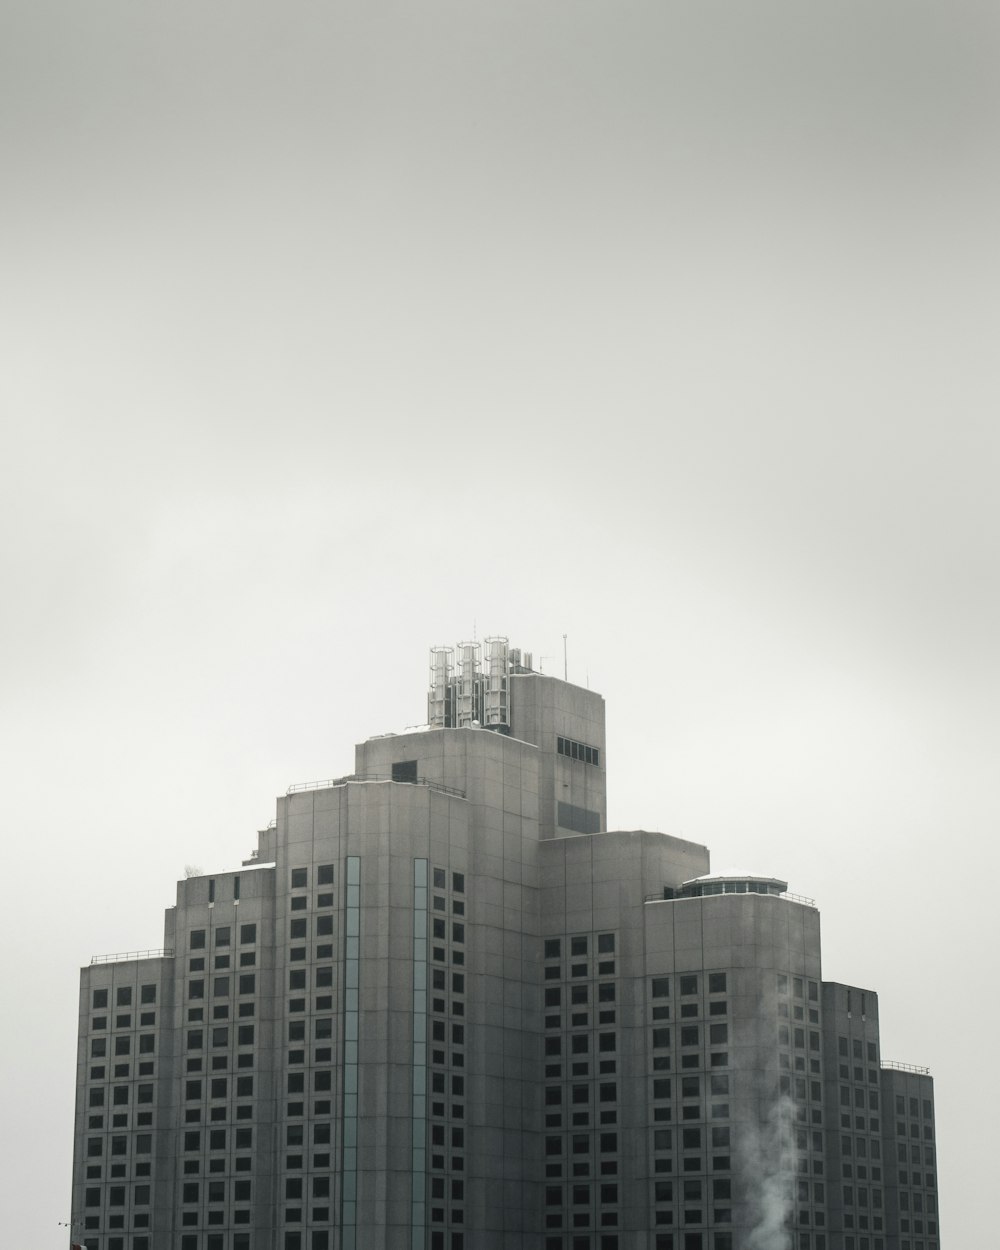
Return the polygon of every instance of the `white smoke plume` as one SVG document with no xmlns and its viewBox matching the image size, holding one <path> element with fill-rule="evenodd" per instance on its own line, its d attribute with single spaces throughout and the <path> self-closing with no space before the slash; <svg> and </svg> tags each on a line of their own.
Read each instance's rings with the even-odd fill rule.
<svg viewBox="0 0 1000 1250">
<path fill-rule="evenodd" d="M 745 1244 L 747 1250 L 792 1250 L 792 1235 L 789 1228 L 790 1217 L 794 1210 L 794 1188 L 796 1176 L 796 1155 L 793 1128 L 795 1105 L 789 1097 L 780 1097 L 771 1107 L 764 1123 L 746 1129 L 740 1142 L 739 1157 L 752 1228 Z"/>
</svg>

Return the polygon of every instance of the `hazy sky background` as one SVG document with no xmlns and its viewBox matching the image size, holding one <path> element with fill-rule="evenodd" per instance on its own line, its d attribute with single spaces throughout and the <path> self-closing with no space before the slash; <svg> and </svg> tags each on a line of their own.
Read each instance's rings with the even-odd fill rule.
<svg viewBox="0 0 1000 1250">
<path fill-rule="evenodd" d="M 570 678 L 606 695 L 611 826 L 658 828 L 710 845 L 714 867 L 779 874 L 823 910 L 825 975 L 879 990 L 884 1056 L 932 1066 L 937 1092 L 943 1246 L 955 1250 L 993 1241 L 995 1165 L 987 1134 L 995 1083 L 1000 586 L 997 562 L 1000 12 L 994 3 L 589 1 L 0 0 L 0 413 L 2 417 L 0 723 L 6 817 L 0 1199 L 8 1245 L 63 1250 L 69 1202 L 78 967 L 97 953 L 161 946 L 162 914 L 187 863 L 222 871 L 244 859 L 289 783 L 350 772 L 356 739 L 423 720 L 428 645 L 503 632 L 558 674 L 567 633 Z"/>
</svg>

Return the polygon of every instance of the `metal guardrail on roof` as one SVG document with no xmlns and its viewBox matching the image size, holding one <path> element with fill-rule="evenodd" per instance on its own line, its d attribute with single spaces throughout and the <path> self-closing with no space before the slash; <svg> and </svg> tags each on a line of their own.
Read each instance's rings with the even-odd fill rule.
<svg viewBox="0 0 1000 1250">
<path fill-rule="evenodd" d="M 391 775 L 381 774 L 352 774 L 337 778 L 310 782 L 297 783 L 288 787 L 285 795 L 320 789 L 327 789 L 351 783 L 364 782 L 390 782 L 394 780 Z M 396 784 L 414 784 L 424 786 L 456 797 L 465 798 L 467 793 L 460 789 L 448 786 L 433 779 L 422 777 L 418 777 L 415 781 L 405 782 L 396 781 Z"/>
<path fill-rule="evenodd" d="M 724 897 L 728 898 L 737 897 L 768 897 L 779 898 L 814 908 L 816 907 L 815 899 L 800 895 L 787 891 L 775 894 L 765 892 L 749 891 L 738 892 L 736 891 L 694 895 L 690 894 L 676 893 L 668 898 L 661 891 L 651 894 L 644 895 L 644 902 L 661 901 L 685 901 L 693 899 L 702 899 Z"/>
<path fill-rule="evenodd" d="M 124 952 L 93 956 L 90 961 L 91 965 L 95 965 L 144 959 L 174 957 L 174 949 L 154 949 L 151 950 Z"/>
<path fill-rule="evenodd" d="M 930 1076 L 930 1071 L 929 1067 L 905 1063 L 897 1061 L 882 1059 L 880 1065 L 882 1069 L 886 1069 L 911 1073 Z"/>
</svg>

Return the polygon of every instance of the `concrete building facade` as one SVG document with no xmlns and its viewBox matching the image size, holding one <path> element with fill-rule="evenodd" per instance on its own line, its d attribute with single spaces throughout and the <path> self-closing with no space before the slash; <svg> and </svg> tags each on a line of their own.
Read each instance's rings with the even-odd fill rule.
<svg viewBox="0 0 1000 1250">
<path fill-rule="evenodd" d="M 774 878 L 711 876 L 708 849 L 655 831 L 607 831 L 604 705 L 600 695 L 532 670 L 530 658 L 491 638 L 483 658 L 476 643 L 432 652 L 427 728 L 360 743 L 350 776 L 289 788 L 252 859 L 235 871 L 179 881 L 159 951 L 96 959 L 82 970 L 73 1191 L 74 1236 L 91 1250 L 842 1250 L 939 1250 L 932 1080 L 924 1071 L 882 1061 L 875 993 L 822 981 L 818 909 Z"/>
</svg>

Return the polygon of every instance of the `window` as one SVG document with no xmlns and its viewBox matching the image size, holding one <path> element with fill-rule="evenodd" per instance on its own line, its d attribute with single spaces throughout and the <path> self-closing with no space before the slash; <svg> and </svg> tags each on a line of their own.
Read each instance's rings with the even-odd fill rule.
<svg viewBox="0 0 1000 1250">
<path fill-rule="evenodd" d="M 391 779 L 394 782 L 411 783 L 416 783 L 418 779 L 418 760 L 408 760 L 393 763 L 391 767 Z"/>
<path fill-rule="evenodd" d="M 206 945 L 206 937 L 205 930 L 200 929 L 190 931 L 189 938 L 189 948 L 193 950 L 196 949 L 204 949 Z"/>
<path fill-rule="evenodd" d="M 131 987 L 119 987 L 116 993 L 116 1005 L 121 1006 L 127 1006 L 131 1005 L 132 999 L 132 992 Z"/>
<path fill-rule="evenodd" d="M 680 977 L 680 994 L 683 996 L 698 994 L 698 980 L 696 975 L 685 975 Z"/>
<path fill-rule="evenodd" d="M 600 759 L 599 748 L 566 738 L 557 736 L 557 753 L 566 757 L 599 767 Z"/>
<path fill-rule="evenodd" d="M 546 939 L 544 943 L 544 956 L 545 960 L 561 958 L 561 940 L 557 938 L 552 939 Z M 95 1001 L 95 1006 L 99 1005 Z"/>
<path fill-rule="evenodd" d="M 296 867 L 291 870 L 291 889 L 305 888 L 308 883 L 308 869 L 305 867 Z"/>
<path fill-rule="evenodd" d="M 723 972 L 721 973 L 709 973 L 709 993 L 724 993 L 727 989 L 727 974 Z"/>
</svg>

